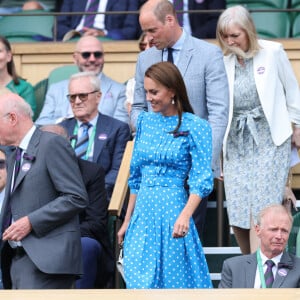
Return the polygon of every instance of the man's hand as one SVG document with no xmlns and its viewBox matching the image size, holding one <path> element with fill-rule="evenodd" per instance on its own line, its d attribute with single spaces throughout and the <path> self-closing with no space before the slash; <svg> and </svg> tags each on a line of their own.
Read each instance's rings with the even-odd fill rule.
<svg viewBox="0 0 300 300">
<path fill-rule="evenodd" d="M 4 240 L 19 241 L 23 239 L 25 237 L 31 232 L 32 228 L 31 224 L 28 217 L 26 216 L 21 218 L 20 219 L 13 223 L 4 231 L 2 239 Z"/>
<path fill-rule="evenodd" d="M 98 29 L 85 27 L 82 29 L 84 33 L 83 35 L 86 36 L 95 36 L 95 37 L 99 36 L 104 37 L 105 35 L 104 31 L 100 29 Z"/>
</svg>

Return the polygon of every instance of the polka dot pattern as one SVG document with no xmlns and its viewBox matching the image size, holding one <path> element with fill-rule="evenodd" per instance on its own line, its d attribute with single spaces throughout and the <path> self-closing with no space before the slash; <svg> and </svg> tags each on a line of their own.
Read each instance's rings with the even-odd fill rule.
<svg viewBox="0 0 300 300">
<path fill-rule="evenodd" d="M 192 220 L 190 220 L 190 228 L 186 237 L 176 239 L 172 238 L 173 225 L 186 203 L 188 196 L 184 188 L 185 179 L 189 176 L 188 182 L 191 192 L 197 194 L 201 197 L 207 196 L 211 192 L 213 185 L 213 180 L 211 168 L 211 129 L 207 122 L 189 113 L 184 113 L 180 130 L 189 134 L 174 137 L 170 132 L 176 127 L 178 116 L 165 117 L 158 113 L 143 113 L 139 117 L 133 157 L 131 163 L 129 185 L 132 193 L 137 193 L 136 205 L 128 228 L 125 236 L 124 247 L 124 268 L 127 288 L 211 288 L 212 286 L 206 261 L 196 228 Z"/>
</svg>

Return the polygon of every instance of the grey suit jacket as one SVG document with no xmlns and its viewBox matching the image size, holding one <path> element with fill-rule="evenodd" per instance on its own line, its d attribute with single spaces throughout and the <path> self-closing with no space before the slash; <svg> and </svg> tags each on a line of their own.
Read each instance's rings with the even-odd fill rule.
<svg viewBox="0 0 300 300">
<path fill-rule="evenodd" d="M 184 79 L 190 101 L 196 115 L 209 121 L 212 128 L 213 140 L 213 150 L 212 167 L 216 177 L 220 175 L 220 155 L 224 136 L 228 120 L 229 102 L 229 98 L 227 77 L 223 61 L 223 55 L 221 51 L 217 46 L 199 39 L 187 35 L 183 47 L 180 52 L 178 67 Z M 133 125 L 135 126 L 139 113 L 143 110 L 150 110 L 151 108 L 147 104 L 144 88 L 144 75 L 147 69 L 152 65 L 158 62 L 162 61 L 162 51 L 153 47 L 139 54 L 136 69 L 135 77 L 136 81 L 134 97 L 134 102 L 132 106 L 131 119 Z"/>
<path fill-rule="evenodd" d="M 219 284 L 219 288 L 253 288 L 255 280 L 257 265 L 256 253 L 253 254 L 237 256 L 232 258 L 226 259 L 224 262 L 221 276 L 221 280 Z M 282 266 L 278 270 L 274 280 L 273 288 L 300 288 L 300 258 L 296 257 L 288 252 L 284 252 L 281 258 L 280 264 L 281 262 Z M 278 271 L 283 269 L 287 272 L 278 272 Z"/>
<path fill-rule="evenodd" d="M 43 108 L 36 122 L 37 125 L 53 124 L 58 122 L 65 118 L 73 116 L 70 104 L 67 98 L 69 80 L 63 80 L 50 86 L 47 92 Z M 129 116 L 124 104 L 126 99 L 125 94 L 125 85 L 117 82 L 108 77 L 102 73 L 100 78 L 101 82 L 100 84 L 102 95 L 98 108 L 100 112 L 107 115 L 124 122 L 129 123 Z"/>
<path fill-rule="evenodd" d="M 85 208 L 88 202 L 88 198 L 74 152 L 67 140 L 57 135 L 36 129 L 29 143 L 27 151 L 28 159 L 24 158 L 15 185 L 14 189 L 11 193 L 11 183 L 14 166 L 14 151 L 8 159 L 7 187 L 1 215 L 1 224 L 5 224 L 10 206 L 13 220 L 17 220 L 24 216 L 28 216 L 32 226 L 32 231 L 21 242 L 28 256 L 41 271 L 48 274 L 82 274 L 81 250 L 80 233 L 78 213 Z M 9 258 L 9 247 L 7 242 L 1 244 L 1 256 L 6 261 L 1 261 L 1 269 Z M 9 274 L 2 274 L 8 277 Z"/>
</svg>

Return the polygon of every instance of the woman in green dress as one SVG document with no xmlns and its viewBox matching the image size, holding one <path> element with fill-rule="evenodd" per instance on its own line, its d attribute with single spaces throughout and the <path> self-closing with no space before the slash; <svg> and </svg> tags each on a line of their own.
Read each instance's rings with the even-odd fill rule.
<svg viewBox="0 0 300 300">
<path fill-rule="evenodd" d="M 36 103 L 33 86 L 19 76 L 17 74 L 14 62 L 10 42 L 4 37 L 0 35 L 0 88 L 6 87 L 13 92 L 21 96 L 25 101 L 29 103 L 34 113 L 36 108 Z"/>
</svg>

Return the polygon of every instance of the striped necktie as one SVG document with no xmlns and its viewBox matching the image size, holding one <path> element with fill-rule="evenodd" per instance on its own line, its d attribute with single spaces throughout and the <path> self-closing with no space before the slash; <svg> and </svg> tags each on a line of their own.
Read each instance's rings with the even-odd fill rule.
<svg viewBox="0 0 300 300">
<path fill-rule="evenodd" d="M 85 17 L 83 27 L 93 28 L 94 22 L 96 15 L 97 14 L 87 14 L 89 15 L 85 15 Z M 88 5 L 87 12 L 98 12 L 99 0 L 90 0 L 89 7 Z"/>
<path fill-rule="evenodd" d="M 77 156 L 78 157 L 84 159 L 85 156 L 88 148 L 89 142 L 89 136 L 88 131 L 92 124 L 88 123 L 84 123 L 80 126 L 82 129 L 82 133 L 80 137 L 81 138 L 78 138 L 75 148 L 75 152 Z"/>
<path fill-rule="evenodd" d="M 273 283 L 274 281 L 274 277 L 272 269 L 275 264 L 272 260 L 267 260 L 265 264 L 267 265 L 267 268 L 264 274 L 266 286 L 266 288 L 272 288 Z"/>
</svg>

